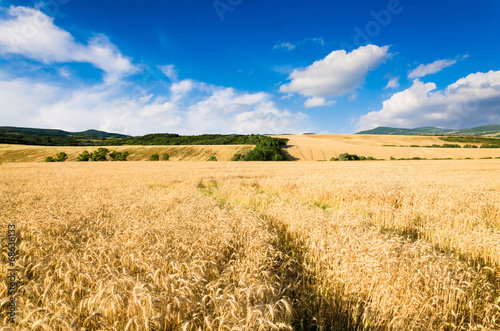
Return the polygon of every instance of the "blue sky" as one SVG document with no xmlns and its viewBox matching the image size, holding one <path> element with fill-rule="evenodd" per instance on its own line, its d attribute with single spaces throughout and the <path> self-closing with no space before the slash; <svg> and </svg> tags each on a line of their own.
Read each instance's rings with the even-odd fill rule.
<svg viewBox="0 0 500 331">
<path fill-rule="evenodd" d="M 135 135 L 157 132 L 173 132 L 183 134 L 218 133 L 350 133 L 379 126 L 409 127 L 428 126 L 459 128 L 500 123 L 500 3 L 490 0 L 463 1 L 393 0 L 376 1 L 220 0 L 148 1 L 80 1 L 74 0 L 12 1 L 0 0 L 0 125 L 54 128 L 76 131 L 92 128 Z"/>
</svg>

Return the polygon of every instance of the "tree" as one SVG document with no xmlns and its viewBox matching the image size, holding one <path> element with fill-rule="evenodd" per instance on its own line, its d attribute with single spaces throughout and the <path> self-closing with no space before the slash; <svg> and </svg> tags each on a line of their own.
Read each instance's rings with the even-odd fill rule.
<svg viewBox="0 0 500 331">
<path fill-rule="evenodd" d="M 91 154 L 91 157 L 92 161 L 106 161 L 107 159 L 107 157 L 106 157 L 109 152 L 110 151 L 106 148 L 100 147 L 102 148 L 99 148 Z"/>
<path fill-rule="evenodd" d="M 48 156 L 45 160 L 45 162 L 55 162 L 55 159 L 54 158 L 49 156 L 49 158 Z"/>
<path fill-rule="evenodd" d="M 66 153 L 65 152 L 61 152 L 56 155 L 56 162 L 62 162 L 66 161 L 68 157 Z"/>
<path fill-rule="evenodd" d="M 112 161 L 126 161 L 128 156 L 129 156 L 129 151 L 119 152 L 114 151 L 109 154 L 110 158 L 111 156 Z"/>
<path fill-rule="evenodd" d="M 77 161 L 89 161 L 91 158 L 91 154 L 86 150 L 84 151 L 77 157 Z"/>
<path fill-rule="evenodd" d="M 162 161 L 168 161 L 169 159 L 169 154 L 165 153 L 162 155 Z"/>
<path fill-rule="evenodd" d="M 155 153 L 156 154 L 152 154 L 149 159 L 149 161 L 159 161 L 159 154 Z"/>
</svg>

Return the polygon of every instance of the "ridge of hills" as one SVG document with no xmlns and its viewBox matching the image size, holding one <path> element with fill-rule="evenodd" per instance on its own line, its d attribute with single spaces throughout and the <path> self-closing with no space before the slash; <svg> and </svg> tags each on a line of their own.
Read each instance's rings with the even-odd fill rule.
<svg viewBox="0 0 500 331">
<path fill-rule="evenodd" d="M 433 127 L 420 127 L 411 129 L 407 128 L 379 127 L 370 130 L 360 131 L 355 134 L 367 134 L 390 135 L 434 135 L 469 136 L 500 136 L 500 125 L 488 125 L 486 126 L 481 126 L 472 128 L 464 129 L 448 129 Z"/>
</svg>

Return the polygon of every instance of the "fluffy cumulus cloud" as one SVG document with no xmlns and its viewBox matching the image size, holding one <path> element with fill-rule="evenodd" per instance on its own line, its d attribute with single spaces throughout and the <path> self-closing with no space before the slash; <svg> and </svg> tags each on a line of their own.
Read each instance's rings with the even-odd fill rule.
<svg viewBox="0 0 500 331">
<path fill-rule="evenodd" d="M 362 85 L 368 72 L 376 68 L 390 57 L 389 46 L 380 47 L 375 45 L 367 45 L 359 48 L 349 53 L 343 50 L 334 51 L 323 59 L 315 62 L 304 69 L 295 69 L 289 76 L 290 82 L 281 86 L 280 91 L 284 93 L 296 93 L 305 96 L 315 98 L 336 97 L 352 92 Z"/>
<path fill-rule="evenodd" d="M 103 35 L 96 35 L 85 44 L 77 42 L 72 35 L 54 24 L 53 19 L 36 9 L 21 7 L 10 7 L 0 19 L 0 57 L 14 60 L 0 70 L 0 109 L 2 122 L 7 125 L 53 128 L 76 131 L 92 128 L 108 131 L 138 135 L 154 132 L 171 132 L 183 134 L 218 133 L 268 133 L 299 132 L 311 130 L 307 125 L 308 116 L 280 108 L 272 100 L 271 95 L 261 92 L 251 93 L 239 91 L 233 88 L 216 86 L 188 79 L 180 80 L 174 65 L 157 66 L 158 72 L 149 69 L 141 70 Z M 87 62 L 104 71 L 103 82 L 84 84 L 71 69 L 71 62 Z M 19 71 L 15 65 L 15 58 L 22 58 L 23 67 L 30 66 L 30 70 Z M 125 76 L 135 73 L 134 80 Z M 35 69 L 43 66 L 47 71 Z"/>
<path fill-rule="evenodd" d="M 31 59 L 47 64 L 71 62 L 83 62 L 90 63 L 105 72 L 105 80 L 112 83 L 124 76 L 135 72 L 136 68 L 127 57 L 123 56 L 115 45 L 110 42 L 104 35 L 97 35 L 90 39 L 86 45 L 76 42 L 70 33 L 56 26 L 52 18 L 36 9 L 18 6 L 9 8 L 7 17 L 0 18 L 0 54 L 19 54 Z"/>
<path fill-rule="evenodd" d="M 154 132 L 173 132 L 183 134 L 222 133 L 274 133 L 293 132 L 298 133 L 312 129 L 307 125 L 308 117 L 301 113 L 279 108 L 272 100 L 270 95 L 262 92 L 252 93 L 238 91 L 232 88 L 221 87 L 191 80 L 183 80 L 168 86 L 166 94 L 148 94 L 148 90 L 138 93 L 133 83 L 111 84 L 104 83 L 92 86 L 72 88 L 52 83 L 41 83 L 33 79 L 21 78 L 10 78 L 0 75 L 0 109 L 2 109 L 2 120 L 10 125 L 55 128 L 75 131 L 93 128 L 107 131 L 134 134 L 144 134 Z"/>
<path fill-rule="evenodd" d="M 458 62 L 457 61 L 457 60 L 446 59 L 444 60 L 438 60 L 432 63 L 428 64 L 421 64 L 416 68 L 413 70 L 409 72 L 408 77 L 409 79 L 419 78 L 423 77 L 427 75 L 436 73 L 442 70 L 447 67 L 449 67 Z"/>
<path fill-rule="evenodd" d="M 256 93 L 243 93 L 230 88 L 217 87 L 207 85 L 204 90 L 210 90 L 210 94 L 188 107 L 185 114 L 184 129 L 190 132 L 194 131 L 198 132 L 251 133 L 276 133 L 293 132 L 298 133 L 304 130 L 308 118 L 305 114 L 292 112 L 285 109 L 280 109 L 271 99 L 270 95 L 262 92 Z"/>
<path fill-rule="evenodd" d="M 450 128 L 459 128 L 491 124 L 500 122 L 500 71 L 490 71 L 486 73 L 479 72 L 460 79 L 443 90 L 436 90 L 435 83 L 424 83 L 416 79 L 411 87 L 401 92 L 395 94 L 389 99 L 383 102 L 383 108 L 378 111 L 371 112 L 360 117 L 357 125 L 360 130 L 370 129 L 379 126 L 415 127 L 426 126 L 436 126 Z"/>
</svg>

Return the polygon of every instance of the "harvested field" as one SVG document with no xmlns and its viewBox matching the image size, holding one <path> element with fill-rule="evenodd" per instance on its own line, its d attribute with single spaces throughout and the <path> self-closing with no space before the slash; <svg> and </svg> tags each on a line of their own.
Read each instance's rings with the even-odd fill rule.
<svg viewBox="0 0 500 331">
<path fill-rule="evenodd" d="M 215 155 L 219 161 L 229 161 L 235 153 L 246 153 L 255 147 L 252 145 L 183 145 L 179 146 L 103 146 L 110 150 L 114 150 L 118 152 L 127 151 L 130 153 L 128 160 L 135 161 L 141 161 L 148 160 L 151 154 L 157 153 L 161 155 L 163 153 L 168 153 L 171 161 L 204 161 L 211 156 Z M 38 146 L 18 145 L 0 144 L 0 162 L 43 162 L 46 157 L 55 155 L 60 152 L 66 152 L 68 155 L 68 161 L 75 161 L 79 154 L 86 150 L 90 152 L 98 149 L 98 146 Z"/>
<path fill-rule="evenodd" d="M 435 158 L 465 158 L 500 157 L 500 149 L 441 148 L 403 147 L 388 147 L 383 145 L 409 146 L 412 145 L 427 146 L 433 144 L 442 145 L 449 142 L 440 140 L 439 137 L 427 136 L 407 136 L 385 135 L 295 135 L 277 136 L 291 139 L 283 150 L 290 160 L 307 161 L 329 160 L 332 157 L 336 157 L 342 153 L 348 153 L 366 156 L 370 156 L 381 159 L 388 159 L 392 156 L 396 158 L 409 158 L 418 157 L 430 159 Z"/>
<path fill-rule="evenodd" d="M 7 163 L 0 165 L 0 225 L 5 233 L 8 223 L 16 225 L 18 257 L 18 278 L 16 330 L 312 330 L 500 330 L 500 160 L 357 162 L 167 162 Z M 5 276 L 0 284 L 0 326 L 8 326 L 8 280 Z M 2 241 L 1 275 L 7 274 L 7 243 Z"/>
</svg>

